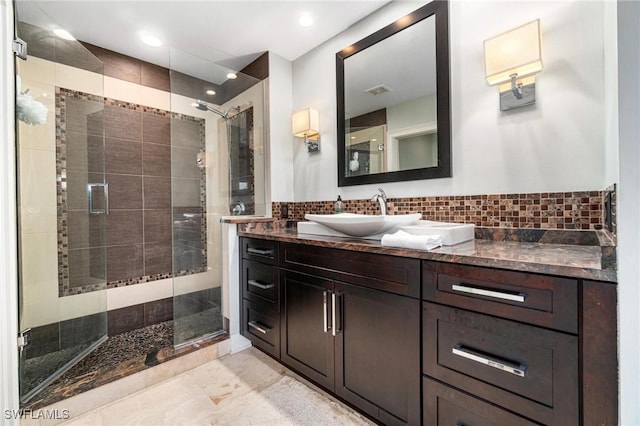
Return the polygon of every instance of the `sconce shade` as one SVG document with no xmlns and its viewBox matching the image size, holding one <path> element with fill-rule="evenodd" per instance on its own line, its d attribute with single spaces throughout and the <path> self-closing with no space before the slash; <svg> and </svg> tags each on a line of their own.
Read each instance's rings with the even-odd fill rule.
<svg viewBox="0 0 640 426">
<path fill-rule="evenodd" d="M 292 132 L 295 137 L 306 137 L 319 134 L 319 115 L 317 110 L 311 108 L 307 108 L 296 112 L 292 115 Z"/>
<path fill-rule="evenodd" d="M 484 41 L 486 81 L 491 85 L 501 84 L 510 81 L 513 74 L 520 78 L 540 72 L 543 68 L 541 54 L 540 31 L 540 21 L 539 19 Z"/>
</svg>

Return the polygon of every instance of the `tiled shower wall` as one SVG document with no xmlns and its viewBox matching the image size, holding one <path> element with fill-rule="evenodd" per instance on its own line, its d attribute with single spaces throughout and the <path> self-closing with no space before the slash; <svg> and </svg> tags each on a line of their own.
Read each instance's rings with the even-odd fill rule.
<svg viewBox="0 0 640 426">
<path fill-rule="evenodd" d="M 201 272 L 206 268 L 205 174 L 196 164 L 196 155 L 205 149 L 204 120 L 144 106 L 58 88 L 56 94 L 56 127 L 58 196 L 61 207 L 58 213 L 59 272 L 60 296 L 109 288 L 172 277 L 174 269 L 178 275 Z M 89 214 L 87 183 L 108 183 L 109 193 L 109 214 Z M 172 240 L 176 242 L 174 256 Z"/>
<path fill-rule="evenodd" d="M 241 203 L 244 207 L 244 211 L 238 213 L 244 215 L 254 215 L 256 211 L 255 200 L 255 171 L 253 106 L 243 111 L 228 119 L 227 126 L 230 153 L 229 156 L 230 178 L 230 190 L 231 194 L 230 203 L 230 213 L 234 214 L 234 207 Z"/>
<path fill-rule="evenodd" d="M 437 221 L 473 223 L 477 226 L 495 227 L 556 229 L 602 229 L 606 224 L 604 201 L 610 191 L 583 191 L 577 192 L 506 194 L 491 194 L 460 196 L 444 196 L 400 198 L 388 198 L 389 214 L 401 214 L 421 212 L 423 219 Z M 301 221 L 306 213 L 323 214 L 333 213 L 335 200 L 328 201 L 298 202 L 285 203 L 276 201 L 272 205 L 273 218 L 286 219 L 282 216 L 283 204 L 287 205 L 287 219 Z M 368 199 L 345 200 L 345 211 L 353 213 L 370 214 L 380 214 L 379 205 Z"/>
</svg>

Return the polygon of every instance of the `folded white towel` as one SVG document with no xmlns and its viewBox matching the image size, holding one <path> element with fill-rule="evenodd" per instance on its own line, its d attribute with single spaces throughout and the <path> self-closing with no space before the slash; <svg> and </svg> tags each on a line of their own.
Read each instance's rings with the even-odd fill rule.
<svg viewBox="0 0 640 426">
<path fill-rule="evenodd" d="M 381 246 L 396 247 L 423 250 L 430 250 L 442 246 L 442 237 L 438 235 L 413 235 L 401 230 L 399 230 L 392 234 L 386 234 L 381 238 Z"/>
</svg>

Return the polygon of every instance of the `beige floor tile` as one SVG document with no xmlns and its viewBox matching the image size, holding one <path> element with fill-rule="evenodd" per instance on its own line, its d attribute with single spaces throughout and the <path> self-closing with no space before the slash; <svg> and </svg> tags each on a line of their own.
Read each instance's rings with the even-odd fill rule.
<svg viewBox="0 0 640 426">
<path fill-rule="evenodd" d="M 199 387 L 181 380 L 171 380 L 116 402 L 100 410 L 104 426 L 147 425 L 153 426 L 168 425 L 184 425 L 207 424 L 202 422 L 207 418 L 214 415 L 215 407 L 211 400 L 202 391 Z"/>
<path fill-rule="evenodd" d="M 143 371 L 126 377 L 120 380 L 115 381 L 102 386 L 80 394 L 47 407 L 53 409 L 69 410 L 73 420 L 82 415 L 93 413 L 98 411 L 107 404 L 117 401 L 126 396 L 138 391 L 145 389 L 146 383 L 146 378 Z"/>
<path fill-rule="evenodd" d="M 287 369 L 256 350 L 252 349 L 243 351 L 227 357 L 222 358 L 218 361 L 208 363 L 188 373 L 182 380 L 188 381 L 201 387 L 206 394 L 217 404 L 230 396 L 234 397 L 248 393 L 254 390 L 260 390 L 272 385 L 282 378 Z"/>
<path fill-rule="evenodd" d="M 289 376 L 284 376 L 276 383 L 259 391 L 254 390 L 249 393 L 239 397 L 227 398 L 228 403 L 220 406 L 212 423 L 218 425 L 346 425 L 370 425 L 370 422 L 347 408 L 325 396 L 312 390 L 304 384 Z"/>
<path fill-rule="evenodd" d="M 129 425 L 176 426 L 222 425 L 227 426 L 262 425 L 284 426 L 291 425 L 356 425 L 373 425 L 368 420 L 344 405 L 309 385 L 272 359 L 253 348 L 245 350 L 208 363 L 185 373 L 85 414 L 66 423 L 65 426 L 125 426 Z"/>
<path fill-rule="evenodd" d="M 104 424 L 102 420 L 102 414 L 98 411 L 93 411 L 91 412 L 72 420 L 71 420 L 63 425 L 68 426 L 103 426 Z"/>
</svg>

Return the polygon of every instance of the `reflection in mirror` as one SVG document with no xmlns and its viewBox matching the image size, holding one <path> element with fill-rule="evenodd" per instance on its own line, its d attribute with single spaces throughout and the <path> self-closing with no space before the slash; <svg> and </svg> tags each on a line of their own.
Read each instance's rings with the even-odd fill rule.
<svg viewBox="0 0 640 426">
<path fill-rule="evenodd" d="M 338 123 L 339 145 L 339 186 L 451 176 L 450 157 L 447 3 L 435 0 L 403 18 L 336 54 L 338 115 L 345 118 Z"/>
<path fill-rule="evenodd" d="M 371 167 L 365 166 L 354 172 L 350 162 L 346 175 L 351 176 L 428 167 L 433 167 L 433 155 L 435 150 L 437 160 L 436 124 L 435 17 L 432 16 L 388 38 L 349 58 L 344 63 L 345 114 L 347 131 L 346 140 L 348 154 L 352 152 L 354 143 L 362 150 L 363 144 L 367 144 L 366 157 L 372 156 Z M 373 111 L 383 118 L 377 123 L 362 121 Z M 419 131 L 429 123 L 426 131 Z M 379 134 L 369 137 L 372 132 Z M 395 136 L 387 138 L 387 133 Z"/>
<path fill-rule="evenodd" d="M 349 159 L 347 175 L 352 176 L 367 174 L 379 173 L 386 170 L 386 153 L 385 149 L 386 125 L 382 125 L 367 127 L 357 130 L 353 130 L 349 135 L 347 143 L 347 156 Z"/>
</svg>

